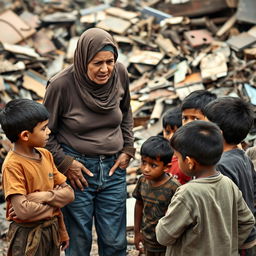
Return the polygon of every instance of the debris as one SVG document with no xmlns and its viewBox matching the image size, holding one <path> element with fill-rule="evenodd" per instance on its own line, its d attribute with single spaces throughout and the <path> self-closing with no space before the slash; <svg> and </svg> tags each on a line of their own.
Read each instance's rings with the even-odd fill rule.
<svg viewBox="0 0 256 256">
<path fill-rule="evenodd" d="M 164 54 L 160 52 L 148 51 L 144 51 L 136 50 L 131 54 L 129 59 L 130 63 L 139 63 L 149 65 L 157 65 L 164 56 Z"/>
<path fill-rule="evenodd" d="M 256 105 L 256 89 L 250 85 L 246 83 L 245 82 L 244 87 L 245 89 L 247 94 L 250 99 L 251 103 L 254 105 Z"/>
<path fill-rule="evenodd" d="M 220 52 L 217 52 L 209 54 L 202 58 L 200 66 L 202 79 L 207 79 L 216 80 L 221 77 L 223 77 L 227 75 L 228 67 L 227 68 L 226 58 L 224 54 Z"/>
<path fill-rule="evenodd" d="M 195 47 L 200 46 L 206 44 L 210 44 L 212 41 L 213 40 L 208 30 L 202 29 L 203 30 L 198 30 L 186 31 L 184 34 L 185 39 L 187 40 L 192 47 Z"/>
<path fill-rule="evenodd" d="M 0 32 L 1 30 L 0 37 L 0 41 L 3 43 L 7 43 L 14 44 L 24 40 L 34 34 L 36 31 L 35 29 L 31 27 L 23 21 L 20 17 L 10 10 L 8 10 L 0 14 Z"/>
<path fill-rule="evenodd" d="M 174 75 L 174 83 L 175 85 L 180 82 L 184 80 L 188 71 L 188 65 L 186 61 L 183 61 L 179 63 L 177 67 L 177 70 Z"/>
<path fill-rule="evenodd" d="M 175 89 L 178 96 L 179 96 L 180 100 L 183 100 L 186 96 L 192 92 L 197 90 L 201 90 L 205 89 L 204 84 L 203 86 L 202 79 L 200 73 L 194 73 L 190 75 L 189 75 L 183 80 L 175 85 Z"/>
<path fill-rule="evenodd" d="M 173 17 L 171 15 L 164 12 L 163 12 L 151 7 L 146 6 L 140 11 L 144 14 L 155 17 L 156 18 L 156 22 L 160 23 L 163 20 L 167 18 Z"/>
<path fill-rule="evenodd" d="M 216 34 L 219 38 L 220 37 L 226 33 L 226 32 L 230 30 L 233 25 L 235 24 L 237 17 L 237 16 L 235 13 L 233 16 L 229 18 L 217 32 Z"/>
<path fill-rule="evenodd" d="M 36 33 L 33 37 L 34 41 L 34 46 L 37 52 L 42 56 L 46 55 L 48 53 L 52 52 L 56 50 L 56 48 L 52 41 L 51 40 L 47 35 L 45 29 L 42 29 Z"/>
<path fill-rule="evenodd" d="M 101 28 L 108 31 L 115 32 L 115 33 L 123 35 L 131 25 L 132 24 L 128 21 L 118 18 L 108 16 L 110 17 L 107 17 L 103 20 L 96 24 L 98 25 L 95 25 L 99 28 Z"/>
<path fill-rule="evenodd" d="M 39 58 L 40 56 L 41 55 L 37 54 L 33 48 L 26 46 L 15 45 L 7 43 L 3 43 L 4 50 L 8 51 L 12 53 L 20 55 L 24 55 L 33 58 Z"/>
<path fill-rule="evenodd" d="M 233 49 L 236 51 L 240 51 L 250 46 L 256 42 L 256 37 L 253 36 L 246 32 L 243 32 L 236 36 L 231 37 L 227 42 L 231 47 Z"/>
<path fill-rule="evenodd" d="M 241 0 L 243 1 L 239 1 L 237 15 L 238 20 L 246 22 L 248 22 L 256 24 L 256 18 L 255 14 L 256 6 L 256 1 L 254 0 Z"/>
<path fill-rule="evenodd" d="M 36 93 L 39 97 L 43 98 L 45 93 L 46 84 L 47 82 L 46 78 L 42 77 L 43 76 L 33 70 L 28 70 L 25 74 L 23 78 L 23 87 L 27 89 L 27 90 L 31 90 Z"/>
</svg>

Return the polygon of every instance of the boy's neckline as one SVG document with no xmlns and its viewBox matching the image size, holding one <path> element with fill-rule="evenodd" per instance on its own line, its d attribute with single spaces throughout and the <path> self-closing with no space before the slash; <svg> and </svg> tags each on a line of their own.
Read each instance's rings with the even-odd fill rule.
<svg viewBox="0 0 256 256">
<path fill-rule="evenodd" d="M 155 182 L 150 181 L 152 180 L 148 180 L 148 181 L 151 186 L 156 188 L 159 187 L 167 182 L 168 182 L 169 178 L 170 180 L 172 176 L 167 173 L 164 174 L 166 174 L 162 180 Z"/>
<path fill-rule="evenodd" d="M 235 149 L 239 149 L 238 145 L 234 145 L 228 144 L 225 142 L 224 143 L 223 153 L 224 152 L 230 151 Z"/>
<path fill-rule="evenodd" d="M 22 153 L 15 151 L 17 150 L 12 150 L 14 153 L 25 158 L 33 160 L 41 160 L 41 154 L 36 148 L 35 150 L 36 152 L 38 157 L 34 157 L 26 155 L 27 154 L 22 154 Z"/>
</svg>

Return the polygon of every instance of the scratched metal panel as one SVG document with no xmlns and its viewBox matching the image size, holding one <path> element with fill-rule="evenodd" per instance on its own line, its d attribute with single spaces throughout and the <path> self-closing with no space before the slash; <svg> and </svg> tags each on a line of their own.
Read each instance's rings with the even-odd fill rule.
<svg viewBox="0 0 256 256">
<path fill-rule="evenodd" d="M 224 9 L 228 7 L 225 0 L 191 0 L 188 2 L 180 4 L 164 3 L 164 1 L 163 1 L 155 6 L 153 7 L 170 14 L 176 16 L 187 16 L 192 17 L 194 16 L 207 14 L 216 12 Z M 256 0 L 251 0 L 254 1 Z"/>
<path fill-rule="evenodd" d="M 251 23 L 256 24 L 256 1 L 254 0 L 240 0 L 238 5 L 238 9 L 237 16 L 238 20 L 247 22 Z"/>
</svg>

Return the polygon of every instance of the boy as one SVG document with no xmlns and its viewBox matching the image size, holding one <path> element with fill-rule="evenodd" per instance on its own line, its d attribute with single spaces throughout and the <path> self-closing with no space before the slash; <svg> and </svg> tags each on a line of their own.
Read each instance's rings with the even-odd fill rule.
<svg viewBox="0 0 256 256">
<path fill-rule="evenodd" d="M 256 196 L 256 175 L 253 164 L 243 150 L 239 149 L 238 145 L 244 140 L 253 124 L 254 118 L 254 114 L 250 105 L 239 98 L 231 97 L 222 97 L 208 104 L 205 110 L 205 113 L 208 119 L 218 125 L 222 132 L 224 140 L 224 147 L 222 156 L 217 166 L 217 170 L 221 172 L 224 175 L 228 176 L 238 187 L 241 191 L 244 199 L 254 215 L 256 217 L 256 209 L 254 203 Z M 248 250 L 241 251 L 241 255 L 256 255 L 255 249 L 256 241 L 256 231 L 255 226 L 244 245 L 243 248 Z"/>
<path fill-rule="evenodd" d="M 205 90 L 196 90 L 198 91 L 194 91 L 188 95 L 184 98 L 181 104 L 182 118 L 182 123 L 183 125 L 189 122 L 197 120 L 205 120 L 204 107 L 210 102 L 216 99 L 217 97 L 215 94 Z"/>
<path fill-rule="evenodd" d="M 197 121 L 188 123 L 178 129 L 171 140 L 171 144 L 178 159 L 181 170 L 187 175 L 195 178 L 184 185 L 180 186 L 173 197 L 167 211 L 166 215 L 160 219 L 156 228 L 156 235 L 159 243 L 167 246 L 166 256 L 176 256 L 180 255 L 185 256 L 237 256 L 239 248 L 247 237 L 254 225 L 254 217 L 244 200 L 241 193 L 235 184 L 227 177 L 216 171 L 215 166 L 221 157 L 223 146 L 223 141 L 220 129 L 215 124 L 204 121 Z"/>
<path fill-rule="evenodd" d="M 166 139 L 170 140 L 173 135 L 178 128 L 182 125 L 182 118 L 181 111 L 179 107 L 167 111 L 167 112 L 164 116 L 162 121 L 163 129 L 163 135 Z M 181 184 L 185 184 L 186 183 L 191 179 L 190 177 L 183 174 L 180 169 L 178 165 L 178 161 L 177 156 L 173 155 L 170 165 L 166 170 L 166 172 L 172 174 Z"/>
<path fill-rule="evenodd" d="M 172 197 L 177 188 L 181 184 L 171 176 L 165 172 L 165 170 L 173 154 L 173 152 L 170 146 L 169 141 L 160 136 L 152 136 L 143 143 L 141 149 L 141 170 L 143 174 L 140 178 L 132 195 L 136 198 L 135 211 L 135 224 L 134 228 L 135 234 L 135 245 L 138 250 L 140 250 L 139 246 L 141 241 L 143 242 L 144 248 L 144 253 L 148 256 L 164 256 L 165 254 L 166 248 L 157 242 L 155 232 L 155 227 L 158 221 L 165 213 Z"/>
<path fill-rule="evenodd" d="M 167 111 L 163 117 L 162 121 L 163 131 L 163 135 L 166 139 L 170 140 L 174 133 L 182 124 L 182 118 L 181 111 L 180 107 L 176 107 Z"/>
<path fill-rule="evenodd" d="M 256 169 L 256 147 L 254 144 L 254 146 L 247 148 L 245 152 L 248 157 L 249 157 L 252 162 L 254 166 L 254 169 Z"/>
<path fill-rule="evenodd" d="M 56 256 L 60 255 L 60 244 L 63 250 L 69 245 L 69 239 L 60 209 L 61 207 L 74 200 L 74 193 L 70 186 L 66 185 L 66 177 L 57 170 L 54 164 L 52 156 L 49 151 L 43 148 L 48 140 L 50 131 L 47 126 L 49 114 L 44 106 L 31 100 L 25 99 L 16 99 L 9 102 L 0 113 L 0 122 L 3 130 L 8 138 L 14 145 L 13 149 L 8 154 L 5 159 L 2 167 L 3 177 L 3 187 L 5 196 L 7 203 L 6 215 L 7 219 L 11 221 L 9 228 L 8 236 L 10 240 L 8 255 L 17 256 L 31 255 L 44 256 Z"/>
</svg>

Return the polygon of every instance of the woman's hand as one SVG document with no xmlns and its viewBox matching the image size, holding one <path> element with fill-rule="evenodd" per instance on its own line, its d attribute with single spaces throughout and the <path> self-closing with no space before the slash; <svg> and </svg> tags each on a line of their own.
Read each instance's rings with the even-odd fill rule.
<svg viewBox="0 0 256 256">
<path fill-rule="evenodd" d="M 128 167 L 131 157 L 130 155 L 129 157 L 129 155 L 125 153 L 121 153 L 117 159 L 115 163 L 111 169 L 110 168 L 109 176 L 112 176 L 115 171 L 118 167 L 122 169 L 126 169 Z"/>
<path fill-rule="evenodd" d="M 88 182 L 87 181 L 84 177 L 82 173 L 83 172 L 90 176 L 94 176 L 93 175 L 83 164 L 76 160 L 73 160 L 73 161 L 71 165 L 67 171 L 65 173 L 66 176 L 69 180 L 73 188 L 76 189 L 77 187 L 82 191 L 84 190 L 84 186 L 86 187 L 88 186 Z"/>
<path fill-rule="evenodd" d="M 61 251 L 62 251 L 66 250 L 69 246 L 69 240 L 65 240 L 67 241 L 62 241 L 61 246 Z"/>
</svg>

